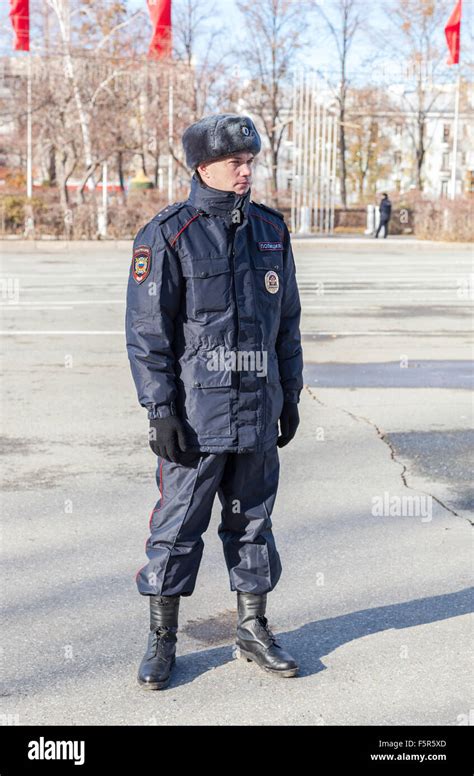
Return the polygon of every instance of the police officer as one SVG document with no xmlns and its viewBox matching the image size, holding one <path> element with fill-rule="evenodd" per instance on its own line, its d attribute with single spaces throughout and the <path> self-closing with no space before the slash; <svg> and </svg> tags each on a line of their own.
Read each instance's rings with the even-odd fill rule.
<svg viewBox="0 0 474 776">
<path fill-rule="evenodd" d="M 383 193 L 379 208 L 380 218 L 379 224 L 374 238 L 378 238 L 379 233 L 383 225 L 384 228 L 384 238 L 386 238 L 388 234 L 388 227 L 391 215 L 391 211 L 392 205 L 387 193 Z"/>
<path fill-rule="evenodd" d="M 272 530 L 271 516 L 279 480 L 278 448 L 290 443 L 299 425 L 298 404 L 302 386 L 303 360 L 299 324 L 301 308 L 288 229 L 280 212 L 250 199 L 253 161 L 261 148 L 261 139 L 250 117 L 220 113 L 204 118 L 188 127 L 182 137 L 187 166 L 193 171 L 189 198 L 165 208 L 139 230 L 134 242 L 127 292 L 126 328 L 127 350 L 140 404 L 147 409 L 150 426 L 150 445 L 157 458 L 157 483 L 161 494 L 150 517 L 150 533 L 146 545 L 147 563 L 136 574 L 137 591 L 150 599 L 150 630 L 147 649 L 138 671 L 138 684 L 147 689 L 161 689 L 167 685 L 175 660 L 180 596 L 192 595 L 204 547 L 202 535 L 208 527 L 216 492 L 222 505 L 219 531 L 231 587 L 237 594 L 237 634 L 232 656 L 247 658 L 265 670 L 282 677 L 295 676 L 299 666 L 273 635 L 265 616 L 267 595 L 279 581 L 282 569 Z"/>
</svg>

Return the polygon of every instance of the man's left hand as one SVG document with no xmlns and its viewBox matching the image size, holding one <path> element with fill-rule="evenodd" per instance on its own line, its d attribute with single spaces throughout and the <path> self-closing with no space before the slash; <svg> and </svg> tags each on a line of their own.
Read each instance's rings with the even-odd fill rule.
<svg viewBox="0 0 474 776">
<path fill-rule="evenodd" d="M 278 437 L 277 442 L 277 446 L 281 448 L 290 442 L 294 437 L 299 424 L 299 413 L 297 403 L 285 402 L 280 417 L 280 426 L 281 436 Z"/>
</svg>

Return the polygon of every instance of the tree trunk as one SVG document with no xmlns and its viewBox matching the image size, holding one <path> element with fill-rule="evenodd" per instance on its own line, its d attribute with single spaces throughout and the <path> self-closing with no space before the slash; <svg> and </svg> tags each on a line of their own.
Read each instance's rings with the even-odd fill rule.
<svg viewBox="0 0 474 776">
<path fill-rule="evenodd" d="M 276 150 L 273 147 L 271 156 L 272 160 L 272 200 L 276 208 L 278 208 L 278 158 Z"/>
<path fill-rule="evenodd" d="M 158 151 L 155 156 L 154 165 L 154 183 L 155 189 L 158 189 L 159 179 L 160 156 L 159 152 Z"/>
<path fill-rule="evenodd" d="M 423 181 L 422 172 L 425 152 L 424 141 L 425 124 L 423 116 L 419 116 L 418 123 L 418 146 L 416 150 L 416 160 L 417 168 L 416 172 L 417 188 L 421 191 L 423 191 Z"/>
<path fill-rule="evenodd" d="M 342 206 L 344 210 L 347 209 L 347 198 L 346 179 L 347 175 L 346 162 L 346 145 L 344 121 L 345 115 L 345 110 L 343 106 L 341 106 L 340 111 L 339 140 L 340 160 L 341 160 L 340 169 L 341 196 Z"/>
<path fill-rule="evenodd" d="M 55 145 L 51 145 L 48 150 L 49 161 L 48 166 L 48 176 L 49 184 L 52 186 L 56 185 L 57 181 L 56 170 L 56 150 L 54 146 Z"/>
</svg>

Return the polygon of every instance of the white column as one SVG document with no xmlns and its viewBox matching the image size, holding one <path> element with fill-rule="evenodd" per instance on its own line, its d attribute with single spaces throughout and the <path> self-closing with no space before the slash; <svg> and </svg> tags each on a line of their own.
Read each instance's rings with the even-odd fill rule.
<svg viewBox="0 0 474 776">
<path fill-rule="evenodd" d="M 30 200 L 32 196 L 32 123 L 31 100 L 31 53 L 27 51 L 27 196 Z"/>
<path fill-rule="evenodd" d="M 293 79 L 293 114 L 292 119 L 293 123 L 292 130 L 292 137 L 293 141 L 292 146 L 292 172 L 291 195 L 291 228 L 293 235 L 296 231 L 296 164 L 297 144 L 296 140 L 297 124 L 297 120 L 296 101 L 297 97 L 296 72 L 294 72 Z"/>
<path fill-rule="evenodd" d="M 454 123 L 454 130 L 452 160 L 451 189 L 450 195 L 453 200 L 456 195 L 456 183 L 457 161 L 458 137 L 459 111 L 460 81 L 460 76 L 459 63 L 458 66 L 458 76 L 456 84 L 455 104 Z"/>
<path fill-rule="evenodd" d="M 108 170 L 107 161 L 104 161 L 102 169 L 102 206 L 98 214 L 98 218 L 99 232 L 101 236 L 106 237 L 107 235 L 107 217 L 108 195 L 107 189 L 108 185 Z"/>
</svg>

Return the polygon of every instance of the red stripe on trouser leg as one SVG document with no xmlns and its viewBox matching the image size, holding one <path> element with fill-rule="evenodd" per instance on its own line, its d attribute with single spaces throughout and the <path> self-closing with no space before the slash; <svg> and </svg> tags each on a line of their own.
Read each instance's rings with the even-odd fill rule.
<svg viewBox="0 0 474 776">
<path fill-rule="evenodd" d="M 160 462 L 160 478 L 159 482 L 160 498 L 160 505 L 158 510 L 153 509 L 150 515 L 149 522 L 149 529 L 151 533 L 151 523 L 155 512 L 160 511 L 163 504 L 163 490 L 164 492 L 163 483 L 163 473 L 162 469 L 163 465 L 163 457 Z M 135 576 L 135 582 L 137 577 L 144 566 L 140 567 Z M 148 538 L 145 543 L 145 553 L 146 549 Z"/>
<path fill-rule="evenodd" d="M 160 505 L 157 510 L 154 508 L 151 513 L 149 521 L 149 528 L 151 533 L 151 522 L 154 514 L 161 510 L 164 500 L 163 494 L 164 490 L 163 483 L 163 474 L 162 470 L 163 464 L 163 458 L 160 463 L 160 479 L 159 483 L 160 497 Z"/>
</svg>

